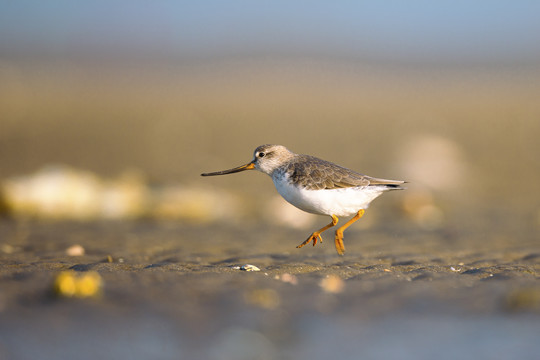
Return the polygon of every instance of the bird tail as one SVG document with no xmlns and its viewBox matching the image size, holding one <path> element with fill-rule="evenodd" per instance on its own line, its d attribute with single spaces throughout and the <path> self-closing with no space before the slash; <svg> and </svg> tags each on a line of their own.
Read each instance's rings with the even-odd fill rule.
<svg viewBox="0 0 540 360">
<path fill-rule="evenodd" d="M 369 181 L 370 181 L 370 185 L 368 186 L 380 186 L 385 188 L 388 190 L 402 190 L 407 189 L 401 185 L 407 183 L 406 181 L 398 180 L 394 180 L 375 178 L 371 178 L 370 176 Z"/>
</svg>

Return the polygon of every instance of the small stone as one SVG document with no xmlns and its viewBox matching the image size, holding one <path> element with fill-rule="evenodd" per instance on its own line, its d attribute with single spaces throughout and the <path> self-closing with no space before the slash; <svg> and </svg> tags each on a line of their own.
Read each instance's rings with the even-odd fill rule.
<svg viewBox="0 0 540 360">
<path fill-rule="evenodd" d="M 85 249 L 80 245 L 76 244 L 71 246 L 66 249 L 66 254 L 69 256 L 83 256 L 85 253 Z"/>
<path fill-rule="evenodd" d="M 322 279 L 319 285 L 325 292 L 330 293 L 334 293 L 334 294 L 342 292 L 344 288 L 345 284 L 343 280 L 337 276 L 335 275 L 330 275 L 323 279 Z"/>
<path fill-rule="evenodd" d="M 62 271 L 55 279 L 53 287 L 55 292 L 58 296 L 71 298 L 72 297 L 81 298 L 96 297 L 100 295 L 102 291 L 103 283 L 101 276 L 96 272 L 92 271 L 86 272 L 81 275 L 74 271 Z"/>
<path fill-rule="evenodd" d="M 102 278 L 97 272 L 91 271 L 89 272 L 83 273 L 83 275 L 79 277 L 77 284 L 77 289 L 76 296 L 82 298 L 89 297 L 93 297 L 101 294 L 102 284 Z"/>
<path fill-rule="evenodd" d="M 298 284 L 298 280 L 296 276 L 288 273 L 286 273 L 281 276 L 281 281 L 287 283 L 289 283 L 293 285 L 297 285 Z"/>
<path fill-rule="evenodd" d="M 54 288 L 55 292 L 58 296 L 65 297 L 73 297 L 76 292 L 76 282 L 75 273 L 72 271 L 64 271 L 59 274 L 56 278 L 54 282 Z"/>
</svg>

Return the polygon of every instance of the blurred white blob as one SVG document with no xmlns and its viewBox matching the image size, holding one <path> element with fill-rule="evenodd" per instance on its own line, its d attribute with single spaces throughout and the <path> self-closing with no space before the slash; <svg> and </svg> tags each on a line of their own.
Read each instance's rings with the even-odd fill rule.
<svg viewBox="0 0 540 360">
<path fill-rule="evenodd" d="M 101 204 L 100 209 L 100 216 L 107 219 L 116 219 L 135 218 L 144 214 L 149 200 L 148 190 L 146 182 L 143 175 L 137 171 L 126 171 L 117 178 L 109 181 L 102 180 L 103 186 L 99 195 Z"/>
<path fill-rule="evenodd" d="M 71 168 L 66 166 L 50 166 L 30 175 L 6 179 L 0 184 L 1 194 L 7 211 L 12 215 L 18 217 L 32 217 L 46 219 L 92 220 L 97 219 L 130 219 L 144 216 L 167 219 L 179 219 L 194 222 L 205 222 L 217 220 L 228 220 L 240 218 L 242 213 L 238 202 L 234 196 L 225 192 L 177 185 L 151 189 L 138 171 L 128 171 L 113 179 L 103 179 L 90 172 Z"/>
<path fill-rule="evenodd" d="M 447 138 L 439 136 L 426 134 L 413 137 L 408 141 L 400 152 L 400 172 L 403 178 L 409 181 L 408 188 L 403 195 L 403 208 L 406 214 L 421 227 L 427 229 L 436 229 L 441 227 L 445 220 L 445 213 L 435 199 L 435 193 L 452 192 L 463 188 L 468 171 L 464 152 L 459 144 Z M 470 186 L 470 175 L 466 180 Z"/>
<path fill-rule="evenodd" d="M 287 273 L 285 273 L 281 275 L 282 276 L 276 275 L 275 279 L 280 280 L 283 282 L 288 283 L 293 285 L 297 285 L 298 283 L 298 279 L 295 275 Z"/>
<path fill-rule="evenodd" d="M 420 135 L 409 140 L 401 151 L 401 155 L 400 164 L 402 177 L 412 183 L 425 185 L 435 190 L 443 190 L 456 189 L 463 185 L 467 171 L 464 153 L 459 144 L 446 138 L 433 135 Z"/>
<path fill-rule="evenodd" d="M 61 166 L 51 166 L 43 169 L 32 175 L 7 179 L 2 185 L 7 207 L 15 214 L 23 214 L 30 216 L 53 218 L 87 219 L 95 216 L 99 209 L 100 205 L 98 196 L 101 192 L 101 182 L 94 174 L 84 171 L 77 171 L 73 169 Z"/>
<path fill-rule="evenodd" d="M 110 181 L 103 180 L 91 172 L 74 169 L 66 166 L 49 166 L 32 175 L 17 177 L 5 180 L 2 185 L 2 189 L 7 208 L 15 215 L 54 219 L 65 219 L 88 220 L 97 218 L 114 219 L 132 218 L 143 214 L 146 197 L 146 185 L 140 174 L 133 172 L 126 172 L 117 179 Z"/>
<path fill-rule="evenodd" d="M 78 256 L 83 256 L 85 253 L 85 248 L 78 244 L 76 244 L 69 247 L 65 250 L 66 255 L 75 257 Z"/>
<path fill-rule="evenodd" d="M 345 287 L 345 282 L 339 277 L 335 275 L 328 275 L 328 276 L 324 278 L 320 281 L 319 285 L 325 292 L 337 294 L 343 291 Z"/>
</svg>

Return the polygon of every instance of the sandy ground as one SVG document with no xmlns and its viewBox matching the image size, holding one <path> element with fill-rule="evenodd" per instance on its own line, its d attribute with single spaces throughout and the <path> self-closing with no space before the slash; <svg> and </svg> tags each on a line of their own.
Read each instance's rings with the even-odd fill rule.
<svg viewBox="0 0 540 360">
<path fill-rule="evenodd" d="M 56 214 L 36 212 L 35 207 L 9 208 L 7 198 L 0 200 L 0 359 L 327 359 L 337 356 L 341 359 L 537 359 L 540 352 L 540 212 L 539 205 L 540 154 L 540 72 L 537 68 L 445 69 L 361 65 L 358 61 L 222 60 L 192 64 L 114 64 L 7 62 L 0 73 L 0 142 L 1 184 L 31 180 L 50 164 L 62 164 L 81 170 L 91 189 L 46 181 L 17 192 L 24 199 L 36 193 L 50 211 L 50 203 L 63 205 Z M 385 196 L 370 208 L 362 220 L 345 231 L 346 256 L 337 257 L 330 232 L 322 245 L 294 248 L 314 230 L 329 222 L 321 217 L 297 230 L 301 217 L 274 203 L 276 193 L 269 178 L 257 173 L 202 179 L 200 173 L 224 169 L 250 162 L 254 147 L 266 143 L 284 144 L 296 152 L 314 155 L 372 176 L 408 180 L 408 190 Z M 97 272 L 103 283 L 102 294 L 81 299 L 55 295 L 53 282 L 66 269 L 81 275 Z M 74 216 L 80 202 L 123 198 L 135 201 L 135 210 L 107 222 L 104 215 Z M 149 203 L 181 212 L 138 211 Z M 79 244 L 85 255 L 69 256 L 66 251 Z M 244 264 L 256 265 L 261 271 L 240 271 Z M 103 209 L 118 208 L 103 201 Z"/>
<path fill-rule="evenodd" d="M 302 231 L 264 225 L 251 225 L 241 228 L 236 225 L 216 224 L 209 226 L 159 222 L 31 223 L 3 220 L 0 224 L 2 243 L 0 274 L 0 359 L 116 358 L 147 359 L 324 359 L 338 354 L 342 358 L 401 359 L 510 358 L 535 359 L 540 351 L 538 336 L 540 325 L 540 246 L 533 231 L 517 240 L 504 224 L 480 231 L 474 228 L 421 230 L 403 221 L 366 230 L 348 229 L 345 239 L 347 254 L 343 257 L 336 256 L 330 233 L 321 246 L 295 248 L 307 235 Z M 102 295 L 83 299 L 61 297 L 53 293 L 53 282 L 58 273 L 69 268 L 77 272 L 98 271 L 104 282 Z M 67 256 L 65 250 L 76 243 L 86 249 L 83 256 Z M 253 264 L 261 271 L 241 271 L 238 266 Z"/>
</svg>

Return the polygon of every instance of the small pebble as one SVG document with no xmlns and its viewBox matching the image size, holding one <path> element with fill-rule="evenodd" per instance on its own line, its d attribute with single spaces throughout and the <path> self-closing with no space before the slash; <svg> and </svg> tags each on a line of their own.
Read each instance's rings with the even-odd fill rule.
<svg viewBox="0 0 540 360">
<path fill-rule="evenodd" d="M 323 279 L 322 279 L 319 285 L 325 292 L 330 293 L 339 293 L 343 291 L 345 284 L 343 280 L 337 276 L 335 275 L 330 275 Z"/>
<path fill-rule="evenodd" d="M 102 291 L 103 282 L 101 277 L 96 271 L 91 271 L 80 274 L 74 271 L 63 271 L 55 278 L 53 287 L 57 296 L 72 298 L 70 297 L 83 298 L 96 297 L 100 295 Z"/>
<path fill-rule="evenodd" d="M 81 245 L 77 244 L 71 246 L 66 249 L 66 255 L 71 256 L 82 256 L 85 254 L 85 250 Z"/>
<path fill-rule="evenodd" d="M 288 273 L 284 273 L 286 274 L 281 275 L 281 281 L 287 283 L 289 283 L 293 285 L 297 285 L 298 284 L 298 280 L 296 276 Z"/>
</svg>

